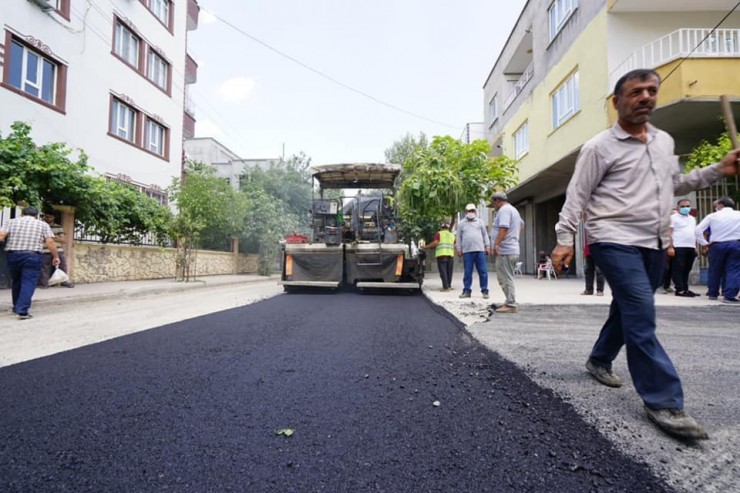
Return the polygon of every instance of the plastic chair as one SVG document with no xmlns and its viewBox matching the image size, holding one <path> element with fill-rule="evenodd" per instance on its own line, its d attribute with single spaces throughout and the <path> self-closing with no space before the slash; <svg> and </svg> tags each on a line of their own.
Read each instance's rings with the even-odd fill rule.
<svg viewBox="0 0 740 493">
<path fill-rule="evenodd" d="M 537 279 L 541 279 L 541 272 L 547 277 L 547 280 L 551 280 L 551 276 L 557 279 L 557 275 L 553 267 L 551 259 L 548 259 L 546 263 L 542 264 L 538 264 L 537 275 Z"/>
<path fill-rule="evenodd" d="M 518 262 L 517 261 L 513 270 L 514 275 L 522 276 L 523 274 L 522 270 L 523 262 L 521 261 Z"/>
</svg>

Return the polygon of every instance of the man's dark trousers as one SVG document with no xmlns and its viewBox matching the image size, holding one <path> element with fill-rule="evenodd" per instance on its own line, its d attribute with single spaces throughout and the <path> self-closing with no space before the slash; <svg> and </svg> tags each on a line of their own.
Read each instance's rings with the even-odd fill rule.
<svg viewBox="0 0 740 493">
<path fill-rule="evenodd" d="M 436 258 L 439 273 L 442 283 L 444 289 L 450 288 L 453 275 L 454 257 L 448 256 L 441 256 Z"/>
<path fill-rule="evenodd" d="M 590 357 L 595 362 L 609 368 L 623 345 L 625 345 L 628 365 L 636 390 L 647 406 L 654 409 L 683 408 L 683 393 L 680 380 L 670 359 L 656 337 L 656 317 L 654 301 L 654 294 L 661 281 L 666 252 L 660 249 L 652 249 L 609 243 L 596 243 L 589 246 L 596 265 L 600 268 L 611 288 L 613 298 L 609 315 L 593 348 Z"/>
<path fill-rule="evenodd" d="M 9 251 L 7 254 L 7 262 L 9 274 L 12 280 L 12 287 L 11 285 L 13 308 L 14 312 L 20 315 L 24 315 L 28 314 L 39 277 L 41 266 L 41 260 L 42 254 L 29 251 Z"/>
<path fill-rule="evenodd" d="M 723 298 L 728 299 L 734 299 L 740 290 L 740 241 L 712 242 L 709 252 L 708 295 L 716 297 L 719 293 L 719 289 L 722 277 L 724 276 Z"/>
<path fill-rule="evenodd" d="M 463 253 L 464 271 L 463 284 L 464 282 L 463 292 L 471 293 L 473 270 L 475 268 L 479 275 L 479 281 L 482 293 L 488 293 L 488 277 L 486 259 L 486 253 L 481 251 Z"/>
<path fill-rule="evenodd" d="M 677 293 L 685 292 L 689 290 L 688 279 L 696 257 L 697 256 L 695 248 L 685 247 L 679 247 L 674 249 L 675 253 L 673 257 L 670 258 L 670 267 L 676 292 Z"/>
</svg>

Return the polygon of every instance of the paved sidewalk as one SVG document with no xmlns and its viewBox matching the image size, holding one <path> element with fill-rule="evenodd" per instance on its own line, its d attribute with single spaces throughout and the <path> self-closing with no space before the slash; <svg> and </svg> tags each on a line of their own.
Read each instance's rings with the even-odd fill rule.
<svg viewBox="0 0 740 493">
<path fill-rule="evenodd" d="M 72 288 L 58 286 L 45 289 L 37 288 L 33 300 L 34 306 L 64 303 L 77 299 L 89 301 L 151 295 L 235 284 L 278 283 L 279 275 L 264 276 L 246 275 L 220 275 L 199 277 L 188 283 L 175 281 L 174 278 L 153 280 L 106 282 L 99 283 L 77 284 Z M 531 275 L 516 277 L 517 302 L 521 305 L 605 305 L 611 304 L 611 293 L 607 285 L 604 297 L 579 295 L 584 290 L 583 278 L 561 278 L 556 280 L 538 279 Z M 436 272 L 426 273 L 423 289 L 424 293 L 435 303 L 445 305 L 457 302 L 468 305 L 479 305 L 483 308 L 493 303 L 503 302 L 504 297 L 493 273 L 489 273 L 490 300 L 484 300 L 481 296 L 476 275 L 474 277 L 472 298 L 468 299 L 458 299 L 462 286 L 462 272 L 456 272 L 453 281 L 453 291 L 441 292 L 441 282 Z M 722 303 L 710 300 L 705 296 L 690 298 L 677 297 L 672 294 L 655 294 L 656 306 L 714 306 Z M 11 303 L 9 289 L 0 289 L 0 310 L 9 310 Z M 706 286 L 691 286 L 692 290 L 703 295 L 706 291 Z"/>
<path fill-rule="evenodd" d="M 279 275 L 264 276 L 243 274 L 245 275 L 220 275 L 199 277 L 186 283 L 177 281 L 173 278 L 152 280 L 107 282 L 80 284 L 76 284 L 74 288 L 69 288 L 57 286 L 44 289 L 37 288 L 33 298 L 32 311 L 35 306 L 59 304 L 76 300 L 93 301 L 177 292 L 236 284 L 278 283 Z M 1 289 L 0 294 L 0 310 L 8 310 L 11 306 L 11 294 L 10 289 Z"/>
<path fill-rule="evenodd" d="M 607 284 L 604 296 L 586 295 L 579 295 L 585 288 L 584 278 L 537 279 L 532 275 L 516 276 L 515 283 L 517 303 L 523 305 L 609 305 L 612 299 L 611 292 Z M 455 272 L 452 284 L 454 290 L 447 292 L 441 292 L 441 280 L 436 272 L 426 273 L 423 288 L 425 292 L 434 302 L 458 300 L 462 302 L 470 302 L 486 305 L 493 303 L 502 303 L 505 298 L 503 292 L 498 284 L 495 273 L 489 271 L 488 285 L 490 296 L 490 300 L 484 300 L 480 292 L 477 275 L 474 275 L 471 299 L 459 299 L 458 297 L 462 291 L 462 272 Z M 690 286 L 691 290 L 703 296 L 692 298 L 678 297 L 673 294 L 655 294 L 656 306 L 706 306 L 723 305 L 720 301 L 709 300 L 705 295 L 707 286 Z"/>
</svg>

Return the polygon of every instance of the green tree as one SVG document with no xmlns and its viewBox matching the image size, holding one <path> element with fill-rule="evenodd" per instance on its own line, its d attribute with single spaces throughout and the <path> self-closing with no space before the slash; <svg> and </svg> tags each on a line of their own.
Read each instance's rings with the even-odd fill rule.
<svg viewBox="0 0 740 493">
<path fill-rule="evenodd" d="M 23 122 L 16 122 L 11 125 L 11 133 L 4 137 L 0 136 L 0 207 L 10 207 L 26 203 L 43 208 L 53 205 L 69 205 L 76 208 L 75 219 L 84 226 L 86 233 L 99 236 L 102 242 L 117 241 L 138 242 L 146 233 L 154 233 L 159 241 L 167 239 L 170 217 L 169 210 L 154 200 L 123 184 L 108 181 L 102 177 L 91 175 L 92 170 L 87 163 L 87 156 L 80 150 L 76 161 L 71 158 L 73 151 L 60 142 L 37 146 L 31 137 L 31 126 Z"/>
<path fill-rule="evenodd" d="M 11 133 L 4 137 L 0 136 L 0 207 L 10 207 L 23 203 L 39 206 L 47 204 L 64 204 L 77 206 L 85 200 L 91 184 L 87 174 L 90 170 L 86 155 L 81 151 L 77 160 L 69 159 L 72 151 L 60 142 L 37 146 L 31 137 L 31 126 L 24 122 L 16 122 L 11 125 Z"/>
<path fill-rule="evenodd" d="M 685 172 L 688 172 L 694 169 L 702 168 L 720 161 L 728 153 L 732 150 L 732 145 L 729 138 L 729 134 L 725 132 L 718 137 L 715 143 L 704 140 L 690 153 L 686 161 Z"/>
<path fill-rule="evenodd" d="M 302 152 L 298 155 L 295 155 L 283 162 L 273 163 L 266 169 L 255 167 L 246 170 L 239 181 L 241 190 L 251 195 L 255 190 L 263 190 L 270 199 L 272 203 L 279 202 L 279 208 L 295 216 L 299 220 L 298 228 L 303 229 L 308 228 L 310 221 L 308 211 L 311 206 L 312 191 L 309 170 L 311 159 Z"/>
<path fill-rule="evenodd" d="M 189 162 L 186 165 L 186 176 L 184 181 L 176 177 L 168 190 L 170 198 L 177 204 L 178 212 L 174 220 L 172 229 L 178 244 L 178 278 L 185 281 L 190 280 L 190 273 L 195 260 L 195 250 L 201 247 L 209 247 L 223 251 L 231 238 L 241 236 L 244 232 L 246 216 L 251 204 L 247 196 L 236 191 L 224 180 L 216 176 L 214 169 L 201 163 Z"/>
<path fill-rule="evenodd" d="M 409 133 L 407 133 L 401 140 L 395 141 L 390 148 L 386 149 L 384 152 L 385 159 L 387 163 L 391 163 L 404 165 L 407 159 L 411 158 L 418 149 L 423 149 L 429 146 L 428 141 L 424 133 L 420 133 L 418 139 Z"/>
<path fill-rule="evenodd" d="M 441 220 L 454 220 L 456 212 L 463 210 L 467 203 L 477 203 L 488 198 L 494 189 L 506 189 L 516 184 L 516 162 L 505 156 L 493 159 L 488 156 L 489 144 L 484 140 L 479 140 L 466 144 L 449 136 L 440 137 L 436 136 L 427 148 L 417 148 L 413 155 L 404 162 L 405 177 L 400 186 L 399 197 L 400 212 L 405 229 L 402 233 L 404 237 L 430 236 L 429 227 L 436 228 Z"/>
</svg>

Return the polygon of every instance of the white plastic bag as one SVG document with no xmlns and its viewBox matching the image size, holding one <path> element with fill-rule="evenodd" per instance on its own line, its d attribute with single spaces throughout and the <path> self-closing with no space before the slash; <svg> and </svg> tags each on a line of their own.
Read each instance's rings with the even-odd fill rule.
<svg viewBox="0 0 740 493">
<path fill-rule="evenodd" d="M 57 267 L 49 279 L 48 284 L 49 286 L 53 286 L 59 284 L 65 283 L 65 282 L 69 281 L 69 276 L 61 269 Z"/>
</svg>

